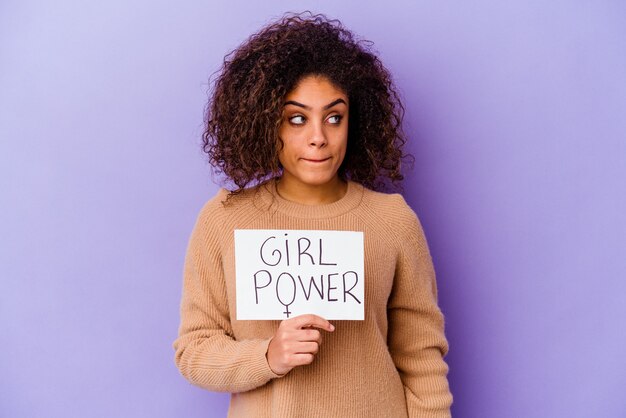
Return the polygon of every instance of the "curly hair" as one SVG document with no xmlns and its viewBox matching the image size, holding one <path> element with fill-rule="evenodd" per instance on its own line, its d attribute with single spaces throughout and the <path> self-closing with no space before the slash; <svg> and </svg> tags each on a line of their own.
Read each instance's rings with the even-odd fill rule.
<svg viewBox="0 0 626 418">
<path fill-rule="evenodd" d="M 349 99 L 348 140 L 346 154 L 338 172 L 342 179 L 350 179 L 375 190 L 387 189 L 391 182 L 396 187 L 402 179 L 401 160 L 406 157 L 402 149 L 406 141 L 402 128 L 404 109 L 389 72 L 369 47 L 373 42 L 358 39 L 336 19 L 330 20 L 323 14 L 314 15 L 308 10 L 301 13 L 289 12 L 251 36 L 240 46 L 226 55 L 205 112 L 205 129 L 203 135 L 203 149 L 216 172 L 225 174 L 238 188 L 230 191 L 229 197 L 242 191 L 247 185 L 261 182 L 281 174 L 282 167 L 278 159 L 281 143 L 278 133 L 281 122 L 284 97 L 307 75 L 323 75 L 346 93 Z"/>
</svg>

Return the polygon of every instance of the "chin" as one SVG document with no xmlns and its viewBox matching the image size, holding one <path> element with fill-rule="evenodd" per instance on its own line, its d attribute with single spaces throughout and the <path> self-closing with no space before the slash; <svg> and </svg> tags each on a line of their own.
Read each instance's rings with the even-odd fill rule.
<svg viewBox="0 0 626 418">
<path fill-rule="evenodd" d="M 324 185 L 334 180 L 336 176 L 336 173 L 332 174 L 312 173 L 303 175 L 299 177 L 301 182 L 311 186 L 319 186 Z"/>
</svg>

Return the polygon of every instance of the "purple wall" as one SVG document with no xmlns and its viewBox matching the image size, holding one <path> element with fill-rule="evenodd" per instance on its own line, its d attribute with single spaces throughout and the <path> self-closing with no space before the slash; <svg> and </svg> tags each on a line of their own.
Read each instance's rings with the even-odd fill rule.
<svg viewBox="0 0 626 418">
<path fill-rule="evenodd" d="M 175 368 L 171 344 L 177 334 L 183 258 L 189 234 L 201 205 L 217 190 L 199 148 L 208 76 L 220 66 L 223 56 L 268 20 L 288 10 L 310 9 L 340 19 L 353 31 L 372 41 L 395 78 L 407 105 L 406 126 L 417 162 L 406 182 L 406 196 L 422 220 L 433 254 L 450 348 L 448 359 L 456 417 L 626 417 L 626 324 L 626 218 L 626 26 L 624 2 L 488 2 L 377 2 L 365 8 L 359 1 L 333 2 L 320 9 L 306 2 L 181 2 L 54 2 L 14 0 L 0 4 L 0 385 L 0 417 L 192 417 L 225 416 L 229 395 L 207 392 L 187 383 Z"/>
</svg>

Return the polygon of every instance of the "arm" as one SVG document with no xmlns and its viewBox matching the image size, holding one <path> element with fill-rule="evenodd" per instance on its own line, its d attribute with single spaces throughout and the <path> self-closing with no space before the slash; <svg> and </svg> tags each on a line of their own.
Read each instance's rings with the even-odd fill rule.
<svg viewBox="0 0 626 418">
<path fill-rule="evenodd" d="M 193 229 L 187 249 L 184 267 L 182 297 L 180 308 L 181 319 L 177 338 L 173 344 L 176 365 L 184 377 L 193 384 L 211 391 L 242 392 L 264 385 L 272 378 L 280 377 L 270 369 L 267 361 L 266 354 L 271 338 L 238 341 L 234 339 L 229 316 L 227 296 L 222 265 L 219 242 L 219 233 L 211 228 L 209 220 L 216 208 L 211 209 L 211 203 L 207 203 L 201 212 Z"/>
<path fill-rule="evenodd" d="M 449 348 L 444 332 L 444 318 L 437 304 L 437 289 L 434 268 L 424 233 L 419 220 L 413 211 L 406 205 L 411 215 L 403 226 L 406 232 L 399 242 L 400 246 L 393 289 L 388 302 L 388 320 L 389 324 L 388 339 L 389 350 L 404 385 L 409 417 L 451 417 L 450 407 L 453 399 L 447 380 L 448 366 L 443 359 Z"/>
</svg>

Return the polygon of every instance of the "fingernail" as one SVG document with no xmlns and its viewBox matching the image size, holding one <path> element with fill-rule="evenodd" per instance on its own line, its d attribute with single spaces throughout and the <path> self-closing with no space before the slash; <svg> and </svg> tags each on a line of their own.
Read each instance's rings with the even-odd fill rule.
<svg viewBox="0 0 626 418">
<path fill-rule="evenodd" d="M 331 331 L 334 331 L 335 328 L 334 325 L 330 324 L 330 327 Z"/>
</svg>

